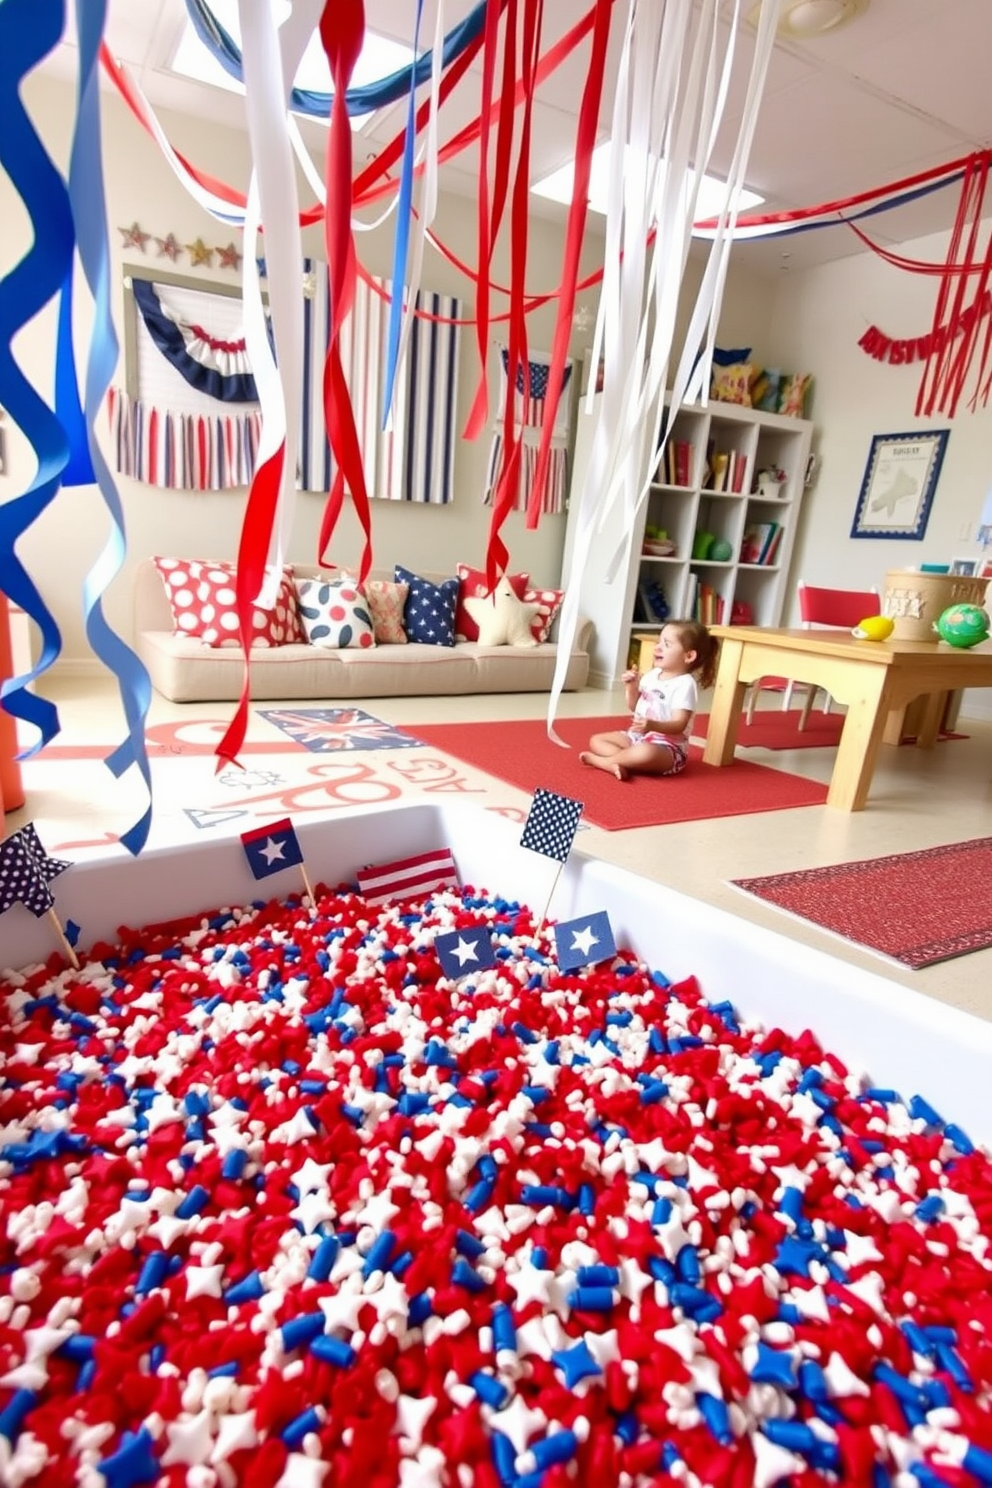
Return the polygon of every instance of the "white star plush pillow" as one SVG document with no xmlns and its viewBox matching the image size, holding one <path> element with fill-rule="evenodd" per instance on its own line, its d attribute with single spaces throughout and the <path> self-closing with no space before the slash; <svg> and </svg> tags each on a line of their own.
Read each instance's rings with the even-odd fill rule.
<svg viewBox="0 0 992 1488">
<path fill-rule="evenodd" d="M 479 628 L 478 644 L 486 646 L 508 645 L 520 647 L 530 647 L 537 644 L 531 632 L 531 623 L 540 608 L 535 603 L 523 603 L 517 596 L 504 575 L 492 595 L 466 598 L 464 602 L 467 612 Z"/>
</svg>

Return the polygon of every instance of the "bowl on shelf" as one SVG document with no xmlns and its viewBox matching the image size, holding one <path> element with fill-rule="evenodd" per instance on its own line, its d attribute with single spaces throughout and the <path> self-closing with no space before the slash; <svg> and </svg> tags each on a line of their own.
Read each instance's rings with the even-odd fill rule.
<svg viewBox="0 0 992 1488">
<path fill-rule="evenodd" d="M 670 540 L 656 540 L 644 539 L 642 546 L 642 553 L 648 556 L 661 557 L 673 556 L 676 550 L 676 544 Z"/>
</svg>

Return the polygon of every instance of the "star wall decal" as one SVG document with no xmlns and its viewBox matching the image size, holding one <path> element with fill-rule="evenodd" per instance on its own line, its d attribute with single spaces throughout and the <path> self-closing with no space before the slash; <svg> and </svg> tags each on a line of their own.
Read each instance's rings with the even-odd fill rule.
<svg viewBox="0 0 992 1488">
<path fill-rule="evenodd" d="M 216 251 L 218 255 L 218 267 L 222 269 L 228 268 L 237 271 L 242 257 L 235 243 L 231 242 L 225 247 L 218 247 Z"/>
<path fill-rule="evenodd" d="M 118 230 L 123 234 L 122 249 L 137 248 L 142 254 L 146 252 L 145 244 L 150 234 L 141 230 L 139 222 L 135 221 L 128 227 L 119 227 Z"/>
<path fill-rule="evenodd" d="M 195 266 L 201 265 L 212 266 L 214 250 L 203 242 L 202 237 L 198 237 L 193 243 L 186 244 L 186 248 L 190 255 L 191 263 Z"/>
<path fill-rule="evenodd" d="M 182 246 L 173 233 L 170 232 L 165 238 L 156 237 L 159 257 L 165 256 L 175 263 L 183 250 Z"/>
</svg>

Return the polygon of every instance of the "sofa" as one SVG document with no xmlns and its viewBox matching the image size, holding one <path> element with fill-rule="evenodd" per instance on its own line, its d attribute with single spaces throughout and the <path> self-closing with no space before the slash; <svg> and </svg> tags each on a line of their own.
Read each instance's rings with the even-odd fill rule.
<svg viewBox="0 0 992 1488">
<path fill-rule="evenodd" d="M 483 646 L 477 642 L 459 641 L 452 647 L 418 644 L 378 644 L 370 648 L 325 649 L 311 644 L 290 644 L 251 650 L 251 692 L 254 700 L 342 699 L 393 696 L 422 696 L 500 692 L 538 692 L 550 690 L 558 653 L 554 626 L 551 641 L 531 646 Z M 147 668 L 155 690 L 173 702 L 236 701 L 240 694 L 244 674 L 241 649 L 211 647 L 201 640 L 174 633 L 171 609 L 160 571 L 150 558 L 137 565 L 134 590 L 134 648 Z M 587 685 L 592 622 L 580 617 L 565 679 L 565 690 L 576 691 Z M 295 574 L 300 577 L 326 577 L 325 569 L 294 563 Z M 448 576 L 426 573 L 422 576 L 436 583 Z M 392 573 L 376 573 L 372 577 L 392 579 Z"/>
</svg>

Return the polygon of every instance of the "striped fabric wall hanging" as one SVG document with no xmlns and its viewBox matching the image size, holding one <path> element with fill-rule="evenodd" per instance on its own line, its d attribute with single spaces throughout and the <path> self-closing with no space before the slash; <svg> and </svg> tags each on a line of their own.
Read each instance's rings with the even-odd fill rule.
<svg viewBox="0 0 992 1488">
<path fill-rule="evenodd" d="M 519 369 L 513 394 L 515 430 L 521 445 L 520 472 L 513 510 L 526 511 L 534 484 L 539 446 L 544 424 L 550 358 L 530 352 L 526 368 Z M 541 514 L 562 514 L 565 509 L 568 482 L 567 441 L 572 390 L 570 385 L 573 363 L 568 361 L 563 371 L 562 394 L 557 406 L 551 440 L 548 473 L 541 500 Z M 507 371 L 508 349 L 502 345 L 499 349 L 499 396 L 495 431 L 490 449 L 484 503 L 491 506 L 501 469 L 503 454 L 502 426 L 509 392 Z"/>
<path fill-rule="evenodd" d="M 110 388 L 107 400 L 112 457 L 117 472 L 163 490 L 224 491 L 246 487 L 252 478 L 261 432 L 261 416 L 257 406 L 238 413 L 218 412 L 219 407 L 230 407 L 205 399 L 209 411 L 202 413 L 167 410 L 131 397 L 119 389 Z"/>
</svg>

